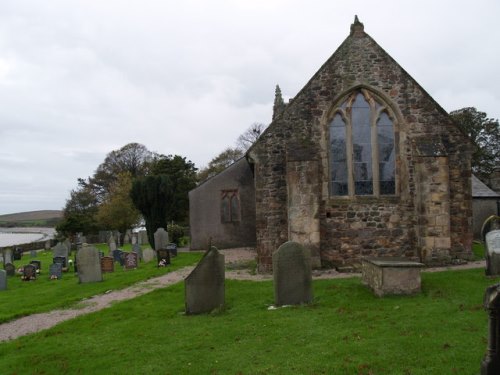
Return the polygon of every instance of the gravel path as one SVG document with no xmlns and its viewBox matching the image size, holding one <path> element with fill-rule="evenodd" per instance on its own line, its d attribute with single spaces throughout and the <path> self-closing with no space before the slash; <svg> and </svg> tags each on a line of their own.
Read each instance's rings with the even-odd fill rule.
<svg viewBox="0 0 500 375">
<path fill-rule="evenodd" d="M 194 267 L 185 267 L 185 268 L 142 282 L 121 290 L 111 291 L 101 295 L 94 296 L 81 302 L 73 308 L 61 310 L 54 310 L 50 312 L 35 314 L 17 319 L 0 325 L 0 342 L 11 340 L 29 334 L 53 327 L 59 323 L 76 317 L 110 307 L 113 303 L 134 298 L 152 291 L 156 289 L 165 287 L 181 281 L 191 272 Z M 236 268 L 241 264 L 255 259 L 255 251 L 251 248 L 220 250 L 225 256 L 225 261 L 229 269 Z M 260 281 L 272 279 L 272 275 L 252 275 L 248 269 L 230 270 L 225 273 L 227 279 Z M 361 275 L 353 273 L 340 273 L 333 270 L 313 271 L 313 279 L 326 279 L 352 277 Z M 431 268 L 424 270 L 424 272 L 433 272 L 451 269 L 460 269 L 485 267 L 485 261 L 471 262 L 464 265 L 451 267 Z"/>
</svg>

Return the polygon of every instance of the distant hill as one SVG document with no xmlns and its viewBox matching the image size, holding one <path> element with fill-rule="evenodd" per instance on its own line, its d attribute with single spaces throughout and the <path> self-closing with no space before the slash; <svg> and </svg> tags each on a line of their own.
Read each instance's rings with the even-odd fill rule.
<svg viewBox="0 0 500 375">
<path fill-rule="evenodd" d="M 62 219 L 63 213 L 61 210 L 41 210 L 39 211 L 34 211 L 0 215 L 0 226 L 5 227 L 11 227 L 20 226 L 24 227 L 31 226 L 35 226 L 44 227 L 42 226 L 52 227 L 56 225 Z"/>
</svg>

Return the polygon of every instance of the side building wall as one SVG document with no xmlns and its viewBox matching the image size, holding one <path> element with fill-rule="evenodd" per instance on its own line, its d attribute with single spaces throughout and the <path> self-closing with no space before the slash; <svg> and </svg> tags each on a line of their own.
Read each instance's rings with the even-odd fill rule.
<svg viewBox="0 0 500 375">
<path fill-rule="evenodd" d="M 196 188 L 189 192 L 191 245 L 191 250 L 207 249 L 210 241 L 212 245 L 220 249 L 235 247 L 244 247 L 255 246 L 256 242 L 255 227 L 255 191 L 252 171 L 246 159 L 242 158 L 217 175 L 202 183 Z M 236 210 L 235 203 L 230 209 L 231 218 L 225 218 L 222 205 L 222 198 L 229 193 L 232 199 L 237 199 L 238 206 Z"/>
</svg>

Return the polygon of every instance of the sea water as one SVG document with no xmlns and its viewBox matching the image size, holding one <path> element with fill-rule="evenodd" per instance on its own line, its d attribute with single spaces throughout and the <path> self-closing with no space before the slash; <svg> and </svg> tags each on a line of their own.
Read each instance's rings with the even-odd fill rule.
<svg viewBox="0 0 500 375">
<path fill-rule="evenodd" d="M 43 241 L 52 238 L 53 230 L 41 230 L 37 228 L 30 232 L 31 228 L 25 228 L 21 229 L 15 228 L 2 228 L 0 231 L 0 247 L 14 246 L 38 241 Z M 27 231 L 22 233 L 21 230 Z"/>
</svg>

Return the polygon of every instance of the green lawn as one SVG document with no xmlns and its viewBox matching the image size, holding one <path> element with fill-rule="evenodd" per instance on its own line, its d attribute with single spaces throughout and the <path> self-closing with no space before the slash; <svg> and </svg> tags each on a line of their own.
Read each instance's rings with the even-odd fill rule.
<svg viewBox="0 0 500 375">
<path fill-rule="evenodd" d="M 314 281 L 314 301 L 311 305 L 268 310 L 273 301 L 273 282 L 226 281 L 226 308 L 216 313 L 199 316 L 184 316 L 184 289 L 182 283 L 158 290 L 135 299 L 118 303 L 107 309 L 71 320 L 48 330 L 0 345 L 0 374 L 357 374 L 400 374 L 405 375 L 428 374 L 478 374 L 487 343 L 487 315 L 481 306 L 485 288 L 500 280 L 485 278 L 483 269 L 422 274 L 423 292 L 417 296 L 376 298 L 357 278 Z"/>
<path fill-rule="evenodd" d="M 8 278 L 8 289 L 0 293 L 0 323 L 19 317 L 36 313 L 49 311 L 58 308 L 68 307 L 86 298 L 112 290 L 121 289 L 141 281 L 167 273 L 186 266 L 195 264 L 201 257 L 202 253 L 179 253 L 178 257 L 172 258 L 171 266 L 158 268 L 155 261 L 148 263 L 140 263 L 138 269 L 126 271 L 115 262 L 115 273 L 103 273 L 104 282 L 79 284 L 78 278 L 74 272 L 64 273 L 61 280 L 49 280 L 49 266 L 52 262 L 52 251 L 43 251 L 38 253 L 37 258 L 31 258 L 29 253 L 24 254 L 23 258 L 15 262 L 16 268 L 28 263 L 32 260 L 40 260 L 42 264 L 42 272 L 35 281 L 23 281 L 17 276 Z M 96 246 L 107 254 L 107 245 Z M 123 246 L 124 250 L 130 250 L 130 246 Z"/>
</svg>

